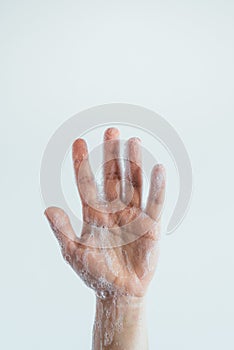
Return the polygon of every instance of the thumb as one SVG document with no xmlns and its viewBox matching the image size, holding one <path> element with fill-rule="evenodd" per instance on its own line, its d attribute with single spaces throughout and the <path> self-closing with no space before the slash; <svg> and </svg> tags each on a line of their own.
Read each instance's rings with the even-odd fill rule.
<svg viewBox="0 0 234 350">
<path fill-rule="evenodd" d="M 48 207 L 44 213 L 61 247 L 62 252 L 63 256 L 68 262 L 72 262 L 72 258 L 75 252 L 78 253 L 79 249 L 82 245 L 79 242 L 79 240 L 74 231 L 70 222 L 68 215 L 61 209 L 57 207 Z"/>
</svg>

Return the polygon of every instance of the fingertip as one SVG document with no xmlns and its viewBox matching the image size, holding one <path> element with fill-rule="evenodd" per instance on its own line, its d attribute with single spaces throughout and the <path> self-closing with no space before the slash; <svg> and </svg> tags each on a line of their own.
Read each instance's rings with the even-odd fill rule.
<svg viewBox="0 0 234 350">
<path fill-rule="evenodd" d="M 73 147 L 81 147 L 82 145 L 86 145 L 86 141 L 82 138 L 80 138 L 76 139 L 73 143 Z"/>
<path fill-rule="evenodd" d="M 163 164 L 157 164 L 155 165 L 154 166 L 152 170 L 151 176 L 154 177 L 158 175 L 160 173 L 164 175 L 164 178 L 166 173 L 165 168 Z"/>
<path fill-rule="evenodd" d="M 44 214 L 49 221 L 51 221 L 52 216 L 53 218 L 53 213 L 56 207 L 49 207 L 45 209 Z"/>
<path fill-rule="evenodd" d="M 75 140 L 72 145 L 73 150 L 87 149 L 87 144 L 85 140 L 81 138 L 79 138 Z"/>
<path fill-rule="evenodd" d="M 104 133 L 104 140 L 107 141 L 119 138 L 120 133 L 119 129 L 114 127 L 109 127 L 111 128 L 106 129 Z"/>
<path fill-rule="evenodd" d="M 76 160 L 82 160 L 86 155 L 87 157 L 88 152 L 88 148 L 85 140 L 81 138 L 77 138 L 73 143 L 72 147 L 72 151 L 73 159 Z"/>
<path fill-rule="evenodd" d="M 48 207 L 44 212 L 44 213 L 48 220 L 53 226 L 58 228 L 62 226 L 63 226 L 69 222 L 69 219 L 66 213 L 61 208 L 55 207 Z"/>
<path fill-rule="evenodd" d="M 166 182 L 166 175 L 164 166 L 162 164 L 158 164 L 153 167 L 151 175 L 151 187 L 152 193 L 162 190 L 164 191 Z"/>
<path fill-rule="evenodd" d="M 137 137 L 133 137 L 128 139 L 125 146 L 126 146 L 126 151 L 128 152 L 129 156 L 134 158 L 135 160 L 135 157 L 139 157 L 141 153 L 141 139 Z"/>
<path fill-rule="evenodd" d="M 128 139 L 128 143 L 129 145 L 136 144 L 141 144 L 141 139 L 138 137 L 132 137 Z"/>
<path fill-rule="evenodd" d="M 130 166 L 134 167 L 136 166 L 141 168 L 142 166 L 142 156 L 141 139 L 137 137 L 133 137 L 129 139 L 128 139 L 125 145 L 125 153 L 128 160 L 132 162 Z"/>
<path fill-rule="evenodd" d="M 64 212 L 61 208 L 53 206 L 46 208 L 44 212 L 45 215 L 51 217 L 56 213 L 64 213 Z"/>
</svg>

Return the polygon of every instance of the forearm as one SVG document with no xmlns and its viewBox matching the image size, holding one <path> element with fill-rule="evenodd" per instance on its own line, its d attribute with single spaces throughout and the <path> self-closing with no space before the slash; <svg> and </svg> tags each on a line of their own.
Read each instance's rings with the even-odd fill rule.
<svg viewBox="0 0 234 350">
<path fill-rule="evenodd" d="M 145 302 L 144 298 L 125 296 L 120 296 L 107 299 L 101 299 L 97 296 L 96 313 L 93 331 L 93 350 L 148 350 L 145 310 Z"/>
</svg>

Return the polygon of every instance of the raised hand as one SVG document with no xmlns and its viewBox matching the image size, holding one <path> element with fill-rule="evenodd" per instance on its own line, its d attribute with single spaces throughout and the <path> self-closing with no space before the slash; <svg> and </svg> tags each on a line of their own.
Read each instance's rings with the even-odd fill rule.
<svg viewBox="0 0 234 350">
<path fill-rule="evenodd" d="M 104 137 L 104 164 L 103 168 L 104 180 L 104 199 L 100 194 L 89 163 L 87 145 L 83 139 L 76 140 L 73 145 L 73 161 L 77 185 L 82 203 L 83 213 L 83 227 L 80 237 L 77 237 L 70 223 L 68 216 L 62 209 L 54 207 L 47 208 L 45 213 L 56 236 L 60 243 L 64 258 L 84 281 L 88 286 L 92 288 L 101 299 L 107 299 L 114 295 L 141 297 L 145 294 L 156 267 L 159 252 L 158 245 L 160 233 L 160 219 L 165 193 L 165 172 L 162 165 L 156 165 L 152 170 L 150 188 L 146 207 L 142 209 L 142 175 L 141 142 L 136 138 L 129 139 L 126 144 L 125 165 L 125 171 L 121 171 L 119 130 L 115 128 L 106 129 Z"/>
</svg>

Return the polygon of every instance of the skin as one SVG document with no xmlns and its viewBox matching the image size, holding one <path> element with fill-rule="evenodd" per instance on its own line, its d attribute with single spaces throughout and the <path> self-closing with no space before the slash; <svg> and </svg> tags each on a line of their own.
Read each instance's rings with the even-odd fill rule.
<svg viewBox="0 0 234 350">
<path fill-rule="evenodd" d="M 110 128 L 105 131 L 104 138 L 104 164 L 103 168 L 104 184 L 104 198 L 100 197 L 89 162 L 87 145 L 83 139 L 77 139 L 73 144 L 73 161 L 77 185 L 82 203 L 83 213 L 83 228 L 79 239 L 75 233 L 67 215 L 61 208 L 51 207 L 46 209 L 45 214 L 61 246 L 63 257 L 90 288 L 95 290 L 97 297 L 96 314 L 93 333 L 93 350 L 99 350 L 103 349 L 116 350 L 130 349 L 135 350 L 144 350 L 148 348 L 147 341 L 145 315 L 145 295 L 156 268 L 159 253 L 160 217 L 165 195 L 165 171 L 162 165 L 156 165 L 152 170 L 150 187 L 146 207 L 142 209 L 142 176 L 141 141 L 136 138 L 131 138 L 126 142 L 125 163 L 125 172 L 123 173 L 119 162 L 120 152 L 119 130 L 115 128 Z"/>
</svg>

